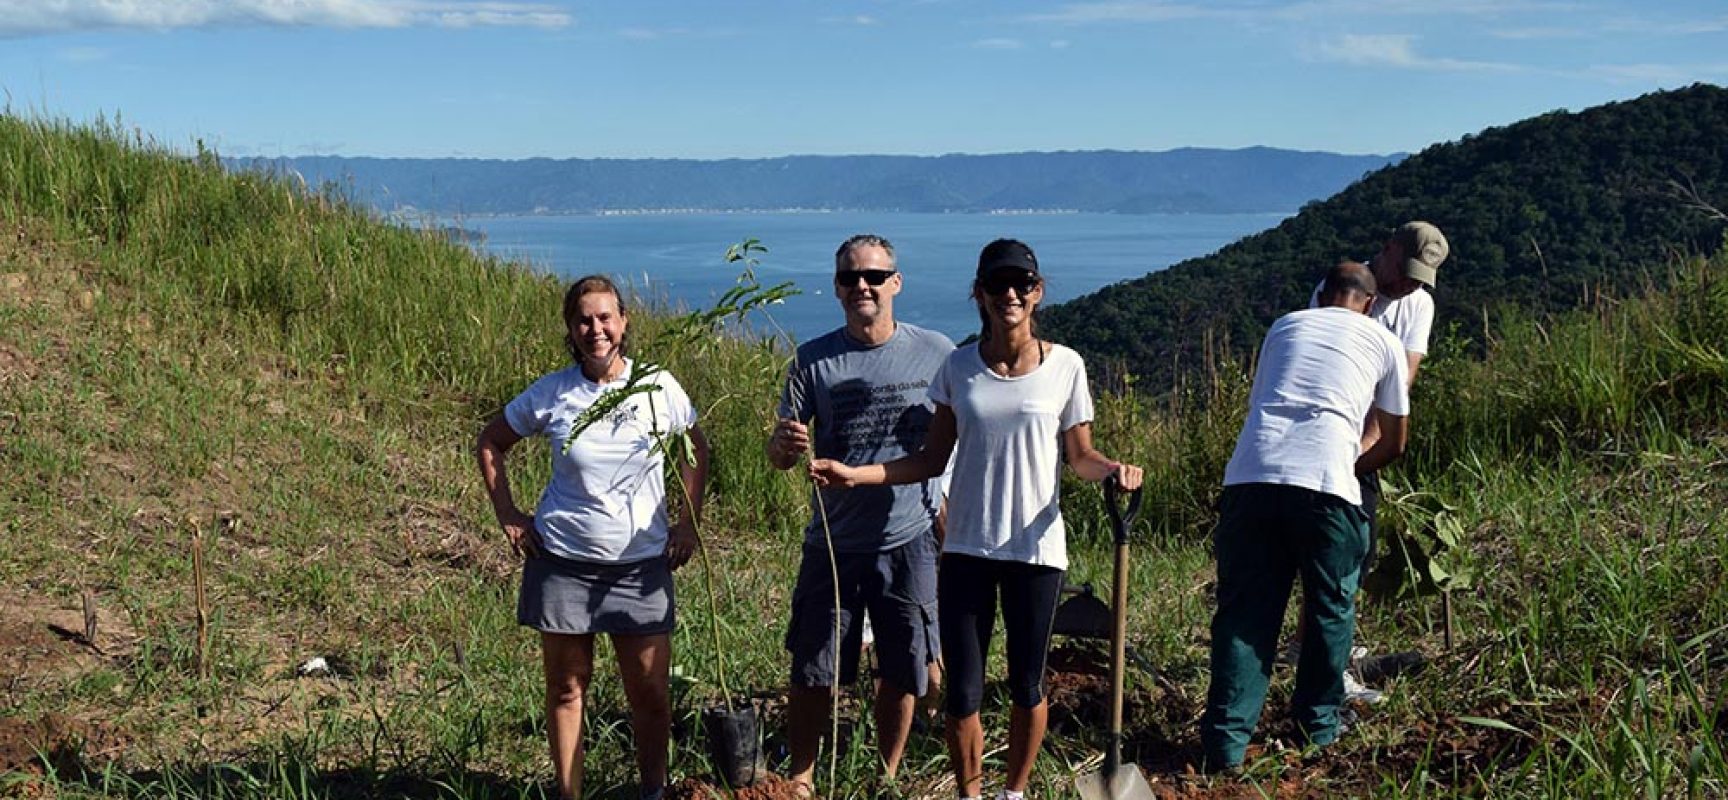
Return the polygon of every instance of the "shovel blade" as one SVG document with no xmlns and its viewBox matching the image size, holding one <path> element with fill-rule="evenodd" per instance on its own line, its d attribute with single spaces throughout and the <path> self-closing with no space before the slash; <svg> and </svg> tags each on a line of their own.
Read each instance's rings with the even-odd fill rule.
<svg viewBox="0 0 1728 800">
<path fill-rule="evenodd" d="M 1112 770 L 1103 770 L 1076 776 L 1076 787 L 1081 800 L 1157 800 L 1156 796 L 1138 768 L 1133 763 L 1125 763 Z"/>
<path fill-rule="evenodd" d="M 1110 640 L 1113 630 L 1114 616 L 1109 606 L 1090 593 L 1082 593 L 1063 602 L 1056 609 L 1053 621 L 1052 634 L 1061 636 Z"/>
</svg>

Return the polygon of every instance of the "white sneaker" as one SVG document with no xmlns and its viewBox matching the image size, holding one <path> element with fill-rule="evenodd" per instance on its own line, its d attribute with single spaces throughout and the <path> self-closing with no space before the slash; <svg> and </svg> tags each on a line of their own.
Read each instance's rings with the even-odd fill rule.
<svg viewBox="0 0 1728 800">
<path fill-rule="evenodd" d="M 1356 701 L 1371 705 L 1381 703 L 1384 699 L 1384 693 L 1361 684 L 1355 677 L 1352 672 L 1347 670 L 1343 673 L 1344 697 L 1346 701 Z"/>
</svg>

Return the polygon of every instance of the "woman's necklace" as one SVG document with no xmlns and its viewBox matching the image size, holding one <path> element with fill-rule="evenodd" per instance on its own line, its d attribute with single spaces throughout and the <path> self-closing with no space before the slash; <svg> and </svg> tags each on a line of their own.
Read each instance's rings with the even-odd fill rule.
<svg viewBox="0 0 1728 800">
<path fill-rule="evenodd" d="M 597 369 L 598 375 L 590 374 L 591 363 L 585 362 L 582 370 L 585 376 L 596 383 L 604 384 L 616 381 L 621 377 L 624 371 L 624 361 L 618 354 L 614 353 L 605 364 Z"/>
<path fill-rule="evenodd" d="M 1016 348 L 1001 361 L 1003 368 L 1000 374 L 1006 377 L 1017 377 L 1028 373 L 1038 365 L 1044 364 L 1045 352 L 1041 341 L 1038 337 L 1032 336 L 1031 343 L 1038 353 L 1037 365 L 1030 365 L 1025 371 L 1021 371 L 1020 367 L 1025 348 L 1023 345 Z"/>
</svg>

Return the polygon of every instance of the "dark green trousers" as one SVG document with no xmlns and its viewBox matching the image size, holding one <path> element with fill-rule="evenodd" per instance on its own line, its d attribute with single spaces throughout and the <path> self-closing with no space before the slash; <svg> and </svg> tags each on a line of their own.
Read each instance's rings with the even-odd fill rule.
<svg viewBox="0 0 1728 800">
<path fill-rule="evenodd" d="M 1296 575 L 1301 574 L 1306 629 L 1290 709 L 1298 731 L 1310 744 L 1327 745 L 1337 738 L 1338 716 L 1354 626 L 1354 600 L 1367 543 L 1367 524 L 1359 508 L 1336 496 L 1298 487 L 1270 484 L 1227 486 L 1220 502 L 1221 517 L 1213 538 L 1218 567 L 1217 608 L 1212 624 L 1211 682 L 1200 731 L 1208 770 L 1238 766 L 1261 714 L 1275 658 L 1284 612 Z"/>
</svg>

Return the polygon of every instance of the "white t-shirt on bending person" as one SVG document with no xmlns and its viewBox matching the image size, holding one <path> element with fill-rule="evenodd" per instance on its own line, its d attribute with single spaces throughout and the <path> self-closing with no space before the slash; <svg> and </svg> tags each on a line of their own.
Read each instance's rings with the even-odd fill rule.
<svg viewBox="0 0 1728 800">
<path fill-rule="evenodd" d="M 956 418 L 957 440 L 952 458 L 944 552 L 1055 567 L 1067 568 L 1065 530 L 1059 503 L 1060 472 L 1063 465 L 1061 435 L 1071 427 L 1092 421 L 1094 411 L 1083 360 L 1072 349 L 1052 343 L 1043 363 L 1025 376 L 1005 377 L 988 370 L 975 343 L 958 348 L 946 359 L 930 385 L 930 399 L 951 408 Z"/>
<path fill-rule="evenodd" d="M 1424 286 L 1419 288 L 1404 297 L 1395 300 L 1377 294 L 1370 308 L 1368 316 L 1379 322 L 1397 337 L 1407 352 L 1424 355 L 1428 352 L 1435 311 L 1433 297 Z M 1318 298 L 1321 287 L 1317 286 L 1310 298 L 1309 308 L 1319 308 Z"/>
<path fill-rule="evenodd" d="M 1360 433 L 1370 405 L 1397 416 L 1408 416 L 1407 361 L 1401 341 L 1379 323 L 1349 308 L 1329 307 L 1292 312 L 1274 322 L 1260 348 L 1248 415 L 1226 469 L 1224 485 L 1267 483 L 1298 486 L 1340 497 L 1354 505 L 1362 503 L 1354 466 L 1360 451 Z"/>
<path fill-rule="evenodd" d="M 630 396 L 607 416 L 591 425 L 566 449 L 576 419 L 608 390 L 622 388 L 636 365 L 628 359 L 621 379 L 601 385 L 587 378 L 577 365 L 544 376 L 504 407 L 504 418 L 519 436 L 546 435 L 551 442 L 552 474 L 535 510 L 535 526 L 547 550 L 558 557 L 587 562 L 632 563 L 663 554 L 668 536 L 662 454 L 654 449 L 655 435 L 676 433 L 696 424 L 696 412 L 681 385 L 667 372 L 659 372 L 646 379 L 659 388 Z"/>
</svg>

